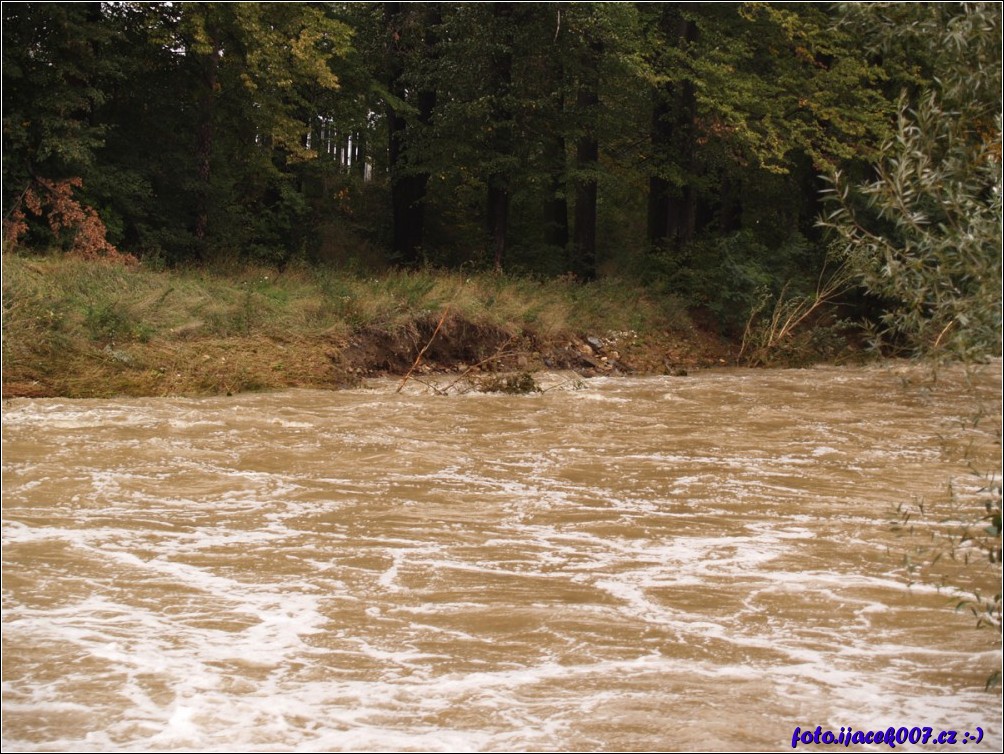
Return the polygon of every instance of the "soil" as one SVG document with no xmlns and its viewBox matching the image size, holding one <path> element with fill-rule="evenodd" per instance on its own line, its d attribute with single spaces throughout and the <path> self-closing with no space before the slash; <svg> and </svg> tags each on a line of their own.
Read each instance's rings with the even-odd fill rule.
<svg viewBox="0 0 1004 754">
<path fill-rule="evenodd" d="M 731 364 L 732 345 L 710 333 L 697 331 L 686 333 L 660 332 L 641 335 L 632 331 L 589 334 L 565 334 L 545 338 L 532 330 L 510 331 L 496 326 L 479 324 L 455 317 L 439 322 L 435 319 L 420 320 L 395 332 L 370 328 L 357 331 L 333 357 L 335 371 L 349 377 L 404 375 L 413 369 L 418 372 L 532 372 L 550 369 L 573 370 L 582 376 L 646 374 L 685 374 L 686 370 Z"/>
</svg>

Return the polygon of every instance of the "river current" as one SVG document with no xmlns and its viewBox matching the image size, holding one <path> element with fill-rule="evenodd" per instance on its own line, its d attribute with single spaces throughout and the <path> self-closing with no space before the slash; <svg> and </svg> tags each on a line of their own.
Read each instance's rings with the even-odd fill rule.
<svg viewBox="0 0 1004 754">
<path fill-rule="evenodd" d="M 903 558 L 946 527 L 937 504 L 975 495 L 1001 462 L 988 425 L 1000 426 L 1000 361 L 976 375 L 904 365 L 777 371 L 721 370 L 681 378 L 595 379 L 580 383 L 556 373 L 541 378 L 548 391 L 533 395 L 436 394 L 418 382 L 377 381 L 359 389 L 191 398 L 8 401 L 3 412 L 3 745 L 5 750 L 656 750 L 791 750 L 793 730 L 921 728 L 958 731 L 959 747 L 901 744 L 895 750 L 1001 750 L 1001 693 L 984 691 L 984 680 L 1001 663 L 996 630 L 977 630 L 952 589 L 907 568 Z M 952 572 L 964 588 L 1000 589 L 999 573 L 973 567 Z M 912 535 L 892 528 L 897 503 L 926 505 Z"/>
</svg>

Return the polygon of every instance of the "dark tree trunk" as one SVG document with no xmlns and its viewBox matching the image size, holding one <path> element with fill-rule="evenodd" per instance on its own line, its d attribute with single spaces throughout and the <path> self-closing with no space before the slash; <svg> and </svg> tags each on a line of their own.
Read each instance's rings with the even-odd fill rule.
<svg viewBox="0 0 1004 754">
<path fill-rule="evenodd" d="M 598 108 L 599 68 L 603 47 L 599 40 L 592 40 L 584 51 L 576 100 L 576 105 L 583 131 L 576 144 L 576 166 L 578 173 L 575 182 L 575 213 L 572 268 L 575 273 L 584 280 L 596 279 L 597 179 L 599 149 L 597 133 Z"/>
<path fill-rule="evenodd" d="M 416 255 L 409 239 L 408 217 L 409 197 L 405 191 L 406 185 L 402 175 L 404 147 L 407 124 L 403 116 L 399 114 L 393 104 L 387 104 L 388 138 L 388 163 L 391 186 L 392 221 L 392 253 L 396 259 L 407 262 Z M 403 72 L 401 27 L 402 3 L 384 3 L 384 13 L 387 36 L 387 88 L 399 99 L 404 100 L 404 89 L 401 79 Z"/>
<path fill-rule="evenodd" d="M 490 83 L 491 97 L 492 151 L 496 157 L 503 159 L 512 153 L 513 145 L 512 113 L 509 105 L 512 71 L 512 17 L 516 3 L 496 1 L 493 5 L 492 12 L 497 37 L 492 60 L 493 79 Z M 510 176 L 508 170 L 500 169 L 488 175 L 487 206 L 487 227 L 492 247 L 494 268 L 501 271 L 507 247 L 510 194 Z"/>
<path fill-rule="evenodd" d="M 488 229 L 492 244 L 493 254 L 493 266 L 496 271 L 501 271 L 507 244 L 508 216 L 510 196 L 506 181 L 498 180 L 495 186 L 490 180 L 487 194 L 488 212 Z"/>
<path fill-rule="evenodd" d="M 561 249 L 563 254 L 568 246 L 570 235 L 569 231 L 566 177 L 567 144 L 561 125 L 551 130 L 545 137 L 544 146 L 545 154 L 544 158 L 549 177 L 549 191 L 543 209 L 546 244 Z M 565 110 L 564 81 L 565 71 L 559 53 L 555 53 L 556 64 L 553 69 L 553 85 L 558 93 L 556 105 L 557 123 L 563 123 Z"/>
<path fill-rule="evenodd" d="M 580 177 L 576 180 L 575 197 L 575 213 L 573 246 L 574 252 L 573 271 L 584 280 L 591 280 L 596 278 L 596 236 L 597 214 L 597 182 L 595 177 Z M 578 170 L 594 170 L 598 159 L 598 144 L 595 138 L 584 137 L 579 140 L 576 152 Z"/>
<path fill-rule="evenodd" d="M 393 227 L 392 250 L 395 258 L 405 265 L 413 266 L 419 263 L 424 233 L 424 204 L 429 176 L 428 172 L 416 171 L 414 167 L 414 154 L 407 155 L 410 128 L 403 115 L 395 111 L 393 105 L 388 105 L 389 150 L 388 155 L 391 186 L 392 218 Z M 401 3 L 385 3 L 385 21 L 388 33 L 387 64 L 389 90 L 402 102 L 410 98 L 402 77 L 404 72 L 401 49 L 411 41 L 404 39 L 403 14 L 407 12 Z M 424 89 L 417 92 L 418 123 L 425 127 L 430 125 L 437 98 L 436 90 Z M 441 21 L 440 10 L 430 5 L 425 11 L 425 33 L 422 42 L 429 55 L 437 42 L 437 28 Z"/>
<path fill-rule="evenodd" d="M 364 180 L 366 176 L 366 172 L 365 168 L 366 162 L 366 145 L 364 139 L 364 131 L 358 131 L 354 134 L 353 141 L 353 156 L 352 160 L 351 173 L 360 180 Z"/>
<path fill-rule="evenodd" d="M 563 250 L 567 248 L 570 239 L 568 216 L 568 203 L 565 196 L 566 184 L 564 177 L 564 163 L 566 148 L 564 137 L 559 137 L 554 147 L 556 154 L 562 157 L 562 165 L 556 172 L 552 173 L 550 180 L 550 197 L 544 207 L 544 217 L 546 232 L 546 241 L 549 245 Z"/>
<path fill-rule="evenodd" d="M 723 176 L 720 187 L 720 201 L 718 223 L 720 232 L 724 234 L 731 234 L 741 229 L 742 207 L 739 186 L 727 176 Z"/>
<path fill-rule="evenodd" d="M 200 120 L 197 134 L 196 155 L 196 165 L 198 184 L 196 195 L 196 203 L 194 227 L 194 236 L 202 247 L 209 232 L 209 219 L 211 199 L 212 157 L 213 153 L 215 108 L 217 93 L 219 57 L 214 44 L 212 50 L 201 61 L 204 79 L 203 83 L 204 89 L 200 104 Z"/>
<path fill-rule="evenodd" d="M 688 80 L 675 85 L 669 84 L 655 93 L 651 131 L 652 151 L 662 160 L 674 160 L 688 178 L 695 174 L 695 135 L 696 101 L 693 83 Z M 692 184 L 676 185 L 658 175 L 652 175 L 649 181 L 648 220 L 648 240 L 653 249 L 670 247 L 677 248 L 693 239 L 697 224 L 697 195 Z M 696 41 L 697 29 L 693 21 L 679 17 L 676 9 L 668 7 L 662 11 L 661 22 L 668 36 L 684 47 Z"/>
<path fill-rule="evenodd" d="M 664 245 L 670 234 L 669 210 L 672 187 L 669 181 L 660 175 L 656 174 L 649 177 L 649 187 L 647 221 L 648 237 L 650 245 L 654 249 Z M 663 93 L 656 91 L 654 98 L 651 131 L 651 141 L 656 159 L 660 161 L 666 159 L 664 152 L 667 146 L 671 142 L 672 128 L 670 121 L 671 109 Z"/>
</svg>

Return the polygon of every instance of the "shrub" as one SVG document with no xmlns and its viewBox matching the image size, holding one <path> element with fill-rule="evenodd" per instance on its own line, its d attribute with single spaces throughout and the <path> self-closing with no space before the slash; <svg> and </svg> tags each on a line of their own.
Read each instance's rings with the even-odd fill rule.
<svg viewBox="0 0 1004 754">
<path fill-rule="evenodd" d="M 832 178 L 831 209 L 820 223 L 833 230 L 841 241 L 838 255 L 868 292 L 881 300 L 884 309 L 876 328 L 876 341 L 894 339 L 918 353 L 944 353 L 967 358 L 1000 351 L 1001 307 L 1001 51 L 1001 7 L 994 3 L 913 5 L 914 22 L 886 34 L 910 35 L 925 46 L 939 73 L 918 96 L 901 96 L 895 135 L 882 145 L 872 180 L 851 185 L 839 171 Z M 881 13 L 880 3 L 856 12 Z"/>
<path fill-rule="evenodd" d="M 83 188 L 82 178 L 74 177 L 62 180 L 51 180 L 37 176 L 23 193 L 5 225 L 5 240 L 13 249 L 29 229 L 29 219 L 25 212 L 38 218 L 45 218 L 54 240 L 65 245 L 70 254 L 89 260 L 101 259 L 134 265 L 138 261 L 134 256 L 122 253 L 107 240 L 107 228 L 96 211 L 91 207 L 78 201 L 74 195 L 74 190 Z"/>
</svg>

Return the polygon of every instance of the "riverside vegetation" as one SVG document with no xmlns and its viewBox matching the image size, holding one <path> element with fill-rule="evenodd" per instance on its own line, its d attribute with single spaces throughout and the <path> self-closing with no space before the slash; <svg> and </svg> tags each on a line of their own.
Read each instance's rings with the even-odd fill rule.
<svg viewBox="0 0 1004 754">
<path fill-rule="evenodd" d="M 156 270 L 143 265 L 109 264 L 57 256 L 29 258 L 4 255 L 4 396 L 29 395 L 103 396 L 225 393 L 299 386 L 327 388 L 355 384 L 362 376 L 405 373 L 428 344 L 418 371 L 473 368 L 485 372 L 570 367 L 591 374 L 614 372 L 662 373 L 702 365 L 719 365 L 730 357 L 729 342 L 695 327 L 678 299 L 640 294 L 636 287 L 613 279 L 583 285 L 569 279 L 546 281 L 500 275 L 397 270 L 375 275 L 352 274 L 314 267 L 277 269 L 250 266 Z M 441 317 L 442 329 L 431 337 Z"/>
<path fill-rule="evenodd" d="M 979 359 L 1000 350 L 1001 7 L 997 4 L 854 4 L 398 3 L 266 4 L 12 3 L 3 7 L 3 220 L 5 268 L 5 381 L 84 395 L 88 363 L 116 362 L 130 379 L 96 380 L 101 390 L 150 390 L 209 392 L 324 383 L 304 374 L 284 380 L 250 365 L 190 380 L 166 358 L 140 359 L 136 344 L 174 344 L 181 364 L 205 357 L 214 364 L 237 354 L 182 352 L 181 342 L 244 336 L 323 337 L 361 349 L 366 338 L 387 345 L 386 371 L 405 371 L 413 362 L 396 343 L 404 332 L 417 353 L 448 310 L 432 359 L 452 340 L 484 336 L 485 348 L 455 355 L 456 363 L 486 360 L 501 339 L 520 338 L 523 358 L 563 364 L 553 342 L 630 331 L 644 335 L 702 331 L 737 343 L 716 358 L 746 364 L 797 363 L 842 353 L 848 333 L 860 327 L 880 351 Z M 589 370 L 622 361 L 577 344 Z M 673 370 L 679 358 L 667 350 L 654 366 Z M 89 269 L 61 256 L 122 265 Z M 275 353 L 275 373 L 299 370 Z M 97 348 L 98 357 L 68 362 Z"/>
</svg>

